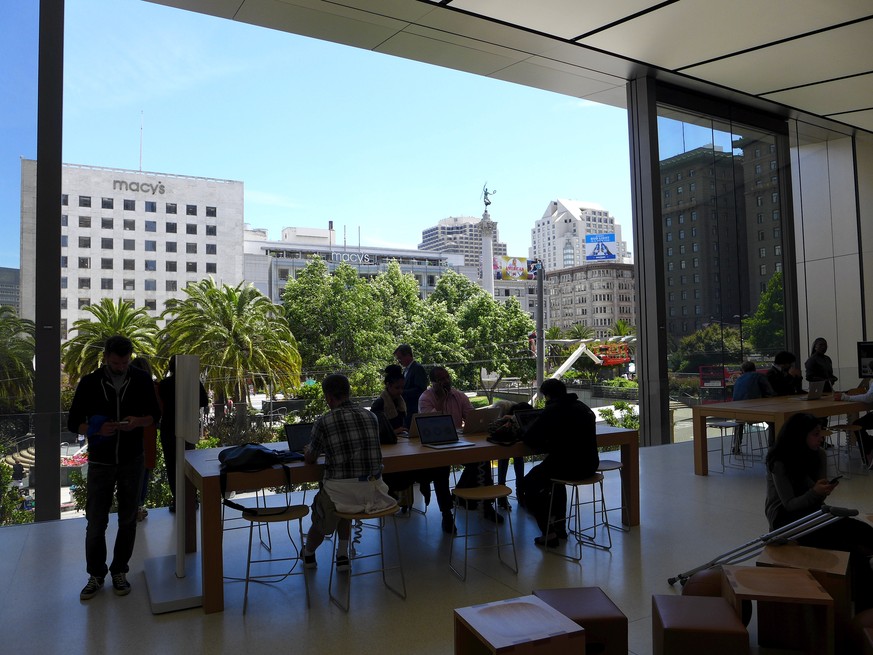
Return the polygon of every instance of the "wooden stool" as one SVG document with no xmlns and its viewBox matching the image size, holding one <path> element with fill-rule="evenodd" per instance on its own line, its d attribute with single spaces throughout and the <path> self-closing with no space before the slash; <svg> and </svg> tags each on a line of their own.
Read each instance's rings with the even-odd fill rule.
<svg viewBox="0 0 873 655">
<path fill-rule="evenodd" d="M 464 530 L 462 535 L 455 533 L 452 537 L 449 562 L 451 570 L 462 580 L 466 579 L 468 551 L 483 548 L 497 548 L 498 559 L 515 573 L 519 573 L 510 512 L 506 512 L 505 517 L 508 523 L 510 542 L 501 542 L 498 522 L 494 521 L 494 533 L 497 544 L 481 546 L 469 546 L 469 537 L 477 536 L 484 533 L 469 533 L 469 515 L 471 510 L 467 510 L 465 514 Z M 507 498 L 511 492 L 510 488 L 504 485 L 485 485 L 485 486 L 466 488 L 454 488 L 453 493 L 453 519 L 457 525 L 457 512 L 462 500 L 465 507 L 473 501 L 484 503 L 493 502 L 500 498 Z M 464 550 L 463 569 L 459 571 L 454 565 L 454 541 L 459 538 L 464 538 Z M 501 546 L 511 546 L 513 555 L 513 564 L 503 560 L 500 553 Z M 494 511 L 499 513 L 499 508 L 495 506 Z"/>
<path fill-rule="evenodd" d="M 335 539 L 336 545 L 336 551 L 331 567 L 329 582 L 329 595 L 332 602 L 345 611 L 349 611 L 351 579 L 357 576 L 381 572 L 384 584 L 390 590 L 401 598 L 406 600 L 406 592 L 405 579 L 403 571 L 399 536 L 395 516 L 399 506 L 395 505 L 385 509 L 370 513 L 353 513 L 335 512 L 339 518 L 351 521 L 378 520 L 379 544 L 378 552 L 350 557 L 350 565 L 356 568 L 358 563 L 367 558 L 380 557 L 380 567 L 372 570 L 355 572 L 349 571 L 345 594 L 344 605 L 333 592 L 333 582 L 336 569 L 336 560 L 338 555 L 345 555 L 345 553 L 339 553 L 339 538 Z M 394 525 L 395 543 L 398 561 L 397 566 L 385 567 L 385 552 L 383 535 L 384 531 L 384 523 L 386 518 L 391 518 Z M 397 588 L 389 584 L 385 572 L 399 568 L 400 573 L 401 587 Z"/>
<path fill-rule="evenodd" d="M 621 611 L 599 587 L 577 587 L 573 588 L 541 589 L 532 591 L 534 595 L 569 618 L 585 630 L 586 653 L 595 653 L 607 655 L 626 655 L 628 651 L 628 619 Z"/>
<path fill-rule="evenodd" d="M 663 595 L 652 595 L 652 619 L 653 655 L 747 655 L 750 651 L 748 632 L 731 606 L 724 598 Z"/>
</svg>

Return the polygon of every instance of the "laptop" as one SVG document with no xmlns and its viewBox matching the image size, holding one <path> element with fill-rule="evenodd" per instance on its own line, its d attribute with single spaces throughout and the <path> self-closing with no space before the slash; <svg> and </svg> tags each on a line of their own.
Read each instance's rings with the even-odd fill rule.
<svg viewBox="0 0 873 655">
<path fill-rule="evenodd" d="M 813 400 L 820 399 L 823 394 L 825 383 L 825 381 L 810 381 L 807 395 L 800 395 L 792 396 L 791 399 L 802 400 Z"/>
<path fill-rule="evenodd" d="M 418 418 L 422 416 L 451 416 L 447 414 L 439 414 L 417 413 L 412 415 L 410 424 L 407 436 L 409 438 L 419 438 L 419 431 L 417 421 Z"/>
<path fill-rule="evenodd" d="M 311 438 L 313 423 L 296 423 L 294 424 L 285 424 L 284 429 L 290 452 L 303 453 L 305 447 L 311 442 Z"/>
<path fill-rule="evenodd" d="M 474 410 L 466 417 L 463 429 L 464 434 L 484 433 L 488 431 L 489 425 L 500 416 L 500 407 L 489 407 Z"/>
<path fill-rule="evenodd" d="M 533 409 L 531 410 L 524 410 L 515 412 L 514 415 L 522 432 L 523 432 L 536 421 L 543 411 L 542 409 Z"/>
<path fill-rule="evenodd" d="M 435 449 L 447 449 L 473 446 L 473 442 L 461 441 L 458 436 L 458 432 L 450 415 L 433 415 L 423 414 L 416 417 L 419 435 L 422 445 Z"/>
</svg>

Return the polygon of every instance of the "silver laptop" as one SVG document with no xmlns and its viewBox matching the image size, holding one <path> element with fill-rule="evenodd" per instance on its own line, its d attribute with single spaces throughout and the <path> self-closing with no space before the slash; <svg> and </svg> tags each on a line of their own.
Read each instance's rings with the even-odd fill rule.
<svg viewBox="0 0 873 655">
<path fill-rule="evenodd" d="M 419 438 L 419 432 L 418 428 L 417 419 L 421 416 L 451 416 L 447 414 L 421 413 L 416 413 L 412 415 L 410 425 L 408 432 L 408 438 Z"/>
<path fill-rule="evenodd" d="M 523 432 L 533 424 L 543 412 L 543 409 L 532 409 L 530 410 L 524 410 L 515 412 L 514 415 L 521 431 Z"/>
<path fill-rule="evenodd" d="M 288 443 L 289 451 L 302 454 L 305 447 L 311 442 L 311 438 L 313 423 L 296 423 L 294 424 L 285 424 L 284 428 L 286 437 Z"/>
<path fill-rule="evenodd" d="M 461 441 L 458 436 L 458 432 L 450 415 L 434 415 L 422 414 L 415 417 L 421 442 L 424 446 L 435 449 L 447 449 L 473 446 L 473 442 Z"/>
<path fill-rule="evenodd" d="M 466 416 L 462 434 L 486 433 L 489 425 L 500 416 L 500 407 L 490 407 L 490 406 L 475 410 Z"/>
<path fill-rule="evenodd" d="M 808 394 L 804 395 L 791 396 L 793 399 L 800 400 L 812 400 L 821 399 L 826 381 L 811 381 L 809 384 Z"/>
</svg>

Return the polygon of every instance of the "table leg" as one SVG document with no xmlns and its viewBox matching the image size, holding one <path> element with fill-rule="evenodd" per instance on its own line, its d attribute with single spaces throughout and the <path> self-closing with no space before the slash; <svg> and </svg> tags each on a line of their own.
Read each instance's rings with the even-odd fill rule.
<svg viewBox="0 0 873 655">
<path fill-rule="evenodd" d="M 639 445 L 638 441 L 621 445 L 621 452 L 622 468 L 620 472 L 621 478 L 622 508 L 622 522 L 629 526 L 636 526 L 640 524 L 640 500 Z"/>
<path fill-rule="evenodd" d="M 693 425 L 694 471 L 696 475 L 704 476 L 708 475 L 708 454 L 706 442 L 707 434 L 707 426 L 706 422 L 707 416 L 701 412 L 693 411 L 692 421 Z"/>
<path fill-rule="evenodd" d="M 203 602 L 204 612 L 209 613 L 220 612 L 224 610 L 223 587 L 223 546 L 222 542 L 223 534 L 221 520 L 221 510 L 219 481 L 217 477 L 212 479 L 206 479 L 201 493 L 201 540 L 202 544 L 201 567 Z"/>
</svg>

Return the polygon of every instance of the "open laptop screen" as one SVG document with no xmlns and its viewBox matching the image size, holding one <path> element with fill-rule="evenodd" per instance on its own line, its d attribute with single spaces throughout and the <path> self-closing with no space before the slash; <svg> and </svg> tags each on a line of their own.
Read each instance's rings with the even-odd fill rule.
<svg viewBox="0 0 873 655">
<path fill-rule="evenodd" d="M 543 411 L 542 409 L 534 409 L 532 410 L 526 410 L 515 412 L 514 416 L 515 416 L 522 431 L 526 430 L 529 426 L 533 424 Z"/>
<path fill-rule="evenodd" d="M 419 436 L 422 444 L 430 444 L 449 443 L 454 441 L 458 441 L 458 435 L 451 415 L 418 415 L 416 419 L 418 427 Z"/>
<path fill-rule="evenodd" d="M 313 423 L 297 423 L 295 424 L 285 424 L 284 428 L 288 445 L 290 451 L 302 453 L 305 447 L 310 443 Z"/>
</svg>

